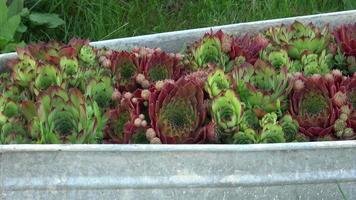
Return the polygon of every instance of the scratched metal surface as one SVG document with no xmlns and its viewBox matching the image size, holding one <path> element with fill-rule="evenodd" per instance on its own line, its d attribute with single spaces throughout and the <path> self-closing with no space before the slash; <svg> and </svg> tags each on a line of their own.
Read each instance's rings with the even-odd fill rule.
<svg viewBox="0 0 356 200">
<path fill-rule="evenodd" d="M 356 141 L 330 142 L 242 145 L 0 145 L 0 199 L 143 199 L 147 200 L 166 199 L 301 199 L 356 199 Z M 183 48 L 182 44 L 190 44 L 212 28 L 204 28 L 95 42 L 90 43 L 98 48 L 104 46 L 115 49 L 128 49 L 137 46 L 160 47 L 167 51 L 176 52 Z M 281 19 L 236 24 L 216 27 L 212 27 L 213 31 L 220 29 L 237 35 L 247 32 L 258 32 L 269 26 L 283 23 L 287 24 L 297 20 L 304 22 L 312 22 L 320 25 L 328 22 L 332 27 L 341 23 L 349 23 L 356 22 L 356 11 L 341 12 Z M 0 70 L 6 60 L 17 55 L 13 53 L 0 55 Z"/>
</svg>

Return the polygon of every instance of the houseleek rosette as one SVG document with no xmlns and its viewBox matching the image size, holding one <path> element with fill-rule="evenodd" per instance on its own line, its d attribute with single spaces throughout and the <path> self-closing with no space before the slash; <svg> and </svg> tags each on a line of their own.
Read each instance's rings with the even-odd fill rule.
<svg viewBox="0 0 356 200">
<path fill-rule="evenodd" d="M 223 141 L 229 140 L 233 133 L 239 130 L 239 126 L 242 120 L 243 109 L 241 103 L 233 90 L 227 90 L 218 96 L 212 100 L 211 107 L 211 112 L 213 120 L 216 125 L 218 133 Z"/>
<path fill-rule="evenodd" d="M 288 100 L 288 95 L 291 89 L 290 79 L 287 72 L 287 68 L 283 68 L 279 71 L 275 70 L 275 68 L 268 63 L 261 60 L 257 60 L 254 66 L 248 65 L 238 68 L 233 71 L 234 86 L 235 84 L 236 91 L 239 95 L 241 100 L 246 106 L 246 108 L 254 111 L 256 115 L 260 118 L 267 113 L 274 112 L 281 113 L 287 108 Z"/>
<path fill-rule="evenodd" d="M 262 129 L 260 137 L 260 142 L 263 143 L 281 143 L 286 141 L 285 138 L 284 134 L 283 127 L 278 124 L 277 122 L 277 118 L 278 118 L 276 113 L 267 113 L 260 121 Z"/>
<path fill-rule="evenodd" d="M 139 51 L 140 61 L 140 65 L 141 71 L 147 80 L 151 83 L 168 79 L 177 80 L 181 75 L 183 68 L 179 54 L 169 54 L 159 49 L 151 49 L 153 50 Z M 144 52 L 143 54 L 142 56 L 142 52 Z"/>
<path fill-rule="evenodd" d="M 352 24 L 348 24 L 342 25 L 336 28 L 333 33 L 334 36 L 339 50 L 339 54 L 335 56 L 335 58 L 337 62 L 337 64 L 341 65 L 341 69 L 350 75 L 356 72 L 356 23 Z"/>
<path fill-rule="evenodd" d="M 36 69 L 38 64 L 37 64 L 35 60 L 34 60 L 28 56 L 21 56 L 23 57 L 19 57 L 19 59 L 18 63 L 13 66 L 12 69 L 12 77 L 15 83 L 23 87 L 27 87 L 34 83 L 33 82 L 36 76 Z"/>
<path fill-rule="evenodd" d="M 269 43 L 269 42 L 264 36 L 260 35 L 254 36 L 249 36 L 247 33 L 246 35 L 242 37 L 235 37 L 232 43 L 231 51 L 229 54 L 231 59 L 234 60 L 237 58 L 241 56 L 245 58 L 246 62 L 253 64 L 256 62 L 259 57 L 259 55 L 260 51 L 266 48 Z"/>
<path fill-rule="evenodd" d="M 10 90 L 0 95 L 0 144 L 19 144 L 26 143 L 30 142 L 26 129 L 26 127 L 22 119 L 22 114 L 21 109 L 17 101 L 17 97 L 13 96 L 17 92 L 10 88 Z M 14 88 L 16 87 L 11 87 Z"/>
<path fill-rule="evenodd" d="M 149 117 L 151 121 L 151 125 L 155 133 L 162 143 L 204 143 L 210 138 L 215 138 L 214 131 L 211 130 L 212 126 L 204 126 L 206 118 L 206 108 L 204 102 L 203 84 L 200 83 L 194 75 L 189 77 L 183 77 L 176 82 L 170 81 L 165 82 L 163 86 L 158 90 L 154 90 L 150 96 L 149 101 Z"/>
<path fill-rule="evenodd" d="M 68 92 L 57 86 L 51 86 L 43 93 L 38 98 L 36 104 L 29 101 L 24 101 L 22 104 L 22 109 L 26 116 L 27 120 L 31 122 L 31 133 L 33 138 L 39 143 L 71 143 L 75 144 L 90 143 L 96 143 L 102 140 L 102 130 L 106 120 L 102 115 L 99 108 L 95 102 L 91 104 L 90 101 L 85 102 L 85 98 L 78 89 L 72 88 Z"/>
<path fill-rule="evenodd" d="M 112 56 L 112 70 L 111 68 L 113 75 L 114 75 L 116 80 L 116 84 L 120 91 L 129 91 L 131 92 L 135 90 L 137 82 L 136 81 L 136 77 L 140 71 L 138 57 L 134 54 L 129 52 L 123 51 L 121 52 L 115 52 Z"/>
<path fill-rule="evenodd" d="M 216 69 L 215 71 L 211 72 L 208 76 L 207 80 L 204 87 L 206 92 L 209 94 L 210 98 L 212 98 L 218 96 L 221 92 L 230 88 L 231 82 L 229 78 L 224 72 L 224 71 L 220 69 Z"/>
<path fill-rule="evenodd" d="M 109 107 L 111 103 L 112 97 L 114 90 L 112 82 L 110 77 L 104 76 L 106 77 L 103 77 L 99 80 L 95 79 L 95 78 L 91 80 L 87 86 L 86 91 L 86 96 L 93 100 L 97 103 L 100 108 L 105 109 Z"/>
<path fill-rule="evenodd" d="M 225 67 L 229 60 L 228 54 L 231 50 L 232 37 L 224 33 L 221 30 L 215 33 L 211 32 L 212 33 L 206 33 L 202 39 L 196 42 L 189 48 L 187 53 L 193 66 L 193 69 L 207 68 L 209 65 L 221 67 Z"/>
<path fill-rule="evenodd" d="M 61 85 L 62 79 L 60 72 L 55 66 L 51 65 L 43 65 L 45 66 L 41 66 L 37 67 L 36 72 L 36 78 L 34 83 L 35 85 L 35 89 L 34 91 L 37 96 L 41 91 L 45 91 L 47 89 L 51 86 L 57 86 Z"/>
<path fill-rule="evenodd" d="M 324 138 L 330 138 L 333 128 L 335 122 L 338 117 L 338 111 L 332 99 L 333 97 L 333 88 L 335 88 L 333 81 L 333 77 L 328 76 L 314 75 L 310 77 L 306 77 L 302 75 L 298 75 L 296 78 L 293 89 L 290 95 L 290 109 L 289 111 L 292 117 L 298 122 L 299 126 L 299 131 L 308 137 L 313 140 L 318 140 Z"/>
<path fill-rule="evenodd" d="M 270 39 L 273 45 L 278 47 L 287 51 L 289 56 L 293 59 L 299 59 L 305 54 L 320 54 L 322 51 L 327 49 L 331 41 L 331 35 L 327 26 L 320 29 L 316 27 L 312 24 L 304 25 L 296 20 L 292 25 L 288 26 L 284 25 L 269 28 L 265 33 L 266 37 Z"/>
<path fill-rule="evenodd" d="M 119 105 L 112 109 L 108 113 L 108 122 L 105 127 L 104 132 L 105 133 L 104 138 L 104 143 L 122 143 L 127 144 L 129 143 L 134 144 L 136 143 L 141 144 L 145 144 L 150 143 L 150 138 L 146 138 L 146 131 L 148 127 L 147 115 L 144 110 L 144 107 L 146 110 L 146 106 L 144 106 L 144 98 L 142 98 L 142 91 L 137 89 L 133 94 L 127 93 L 120 99 Z"/>
</svg>

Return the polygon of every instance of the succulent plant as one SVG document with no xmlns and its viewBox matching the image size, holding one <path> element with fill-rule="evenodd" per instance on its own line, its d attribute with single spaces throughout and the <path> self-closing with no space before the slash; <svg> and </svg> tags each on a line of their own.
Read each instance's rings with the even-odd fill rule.
<svg viewBox="0 0 356 200">
<path fill-rule="evenodd" d="M 28 143 L 30 142 L 26 128 L 23 119 L 21 108 L 18 102 L 20 102 L 24 97 L 16 86 L 10 86 L 7 91 L 3 92 L 0 96 L 0 144 L 17 144 Z"/>
<path fill-rule="evenodd" d="M 45 90 L 51 86 L 53 86 L 57 85 L 57 86 L 61 85 L 62 79 L 59 71 L 55 66 L 49 65 L 43 65 L 45 66 L 40 66 L 36 68 L 36 76 L 34 84 L 35 86 L 35 94 L 38 95 L 39 93 L 40 92 Z"/>
<path fill-rule="evenodd" d="M 336 28 L 333 33 L 335 37 L 337 43 L 342 51 L 345 55 L 346 56 L 356 56 L 356 23 L 352 24 L 348 24 L 342 25 Z"/>
<path fill-rule="evenodd" d="M 91 65 L 95 64 L 96 55 L 93 47 L 92 47 L 88 45 L 83 45 L 85 46 L 82 46 L 79 53 L 79 57 L 81 61 L 82 61 L 86 64 L 91 66 Z"/>
<path fill-rule="evenodd" d="M 256 62 L 259 57 L 259 55 L 260 51 L 266 48 L 269 43 L 269 42 L 264 36 L 260 35 L 259 35 L 252 37 L 247 34 L 246 35 L 242 37 L 238 37 L 234 38 L 232 45 L 230 54 L 229 54 L 231 59 L 233 60 L 241 56 L 245 58 L 246 62 L 253 64 Z"/>
<path fill-rule="evenodd" d="M 145 52 L 143 55 L 139 54 L 140 58 L 140 66 L 143 73 L 145 77 L 145 79 L 152 83 L 162 80 L 168 79 L 177 80 L 181 75 L 183 69 L 183 65 L 181 63 L 181 56 L 178 54 L 169 54 L 164 52 L 160 49 L 155 49 L 147 50 L 143 51 L 138 50 L 139 52 Z"/>
<path fill-rule="evenodd" d="M 2 124 L 1 119 L 0 120 L 0 144 L 22 144 L 31 143 L 31 141 L 28 136 L 28 134 L 23 123 L 19 120 L 21 119 L 16 119 L 8 120 Z M 1 112 L 0 114 L 0 119 L 1 117 Z"/>
<path fill-rule="evenodd" d="M 136 77 L 140 71 L 139 65 L 139 61 L 136 55 L 135 54 L 124 51 L 120 52 L 115 52 L 112 56 L 112 72 L 116 79 L 117 85 L 117 86 L 120 90 L 121 91 L 128 91 L 133 92 L 136 88 Z"/>
<path fill-rule="evenodd" d="M 224 33 L 221 30 L 215 33 L 211 32 L 212 33 L 206 33 L 202 39 L 196 42 L 189 48 L 187 53 L 190 57 L 191 62 L 193 65 L 193 69 L 198 70 L 196 69 L 206 68 L 210 65 L 216 66 L 224 68 L 227 63 L 228 63 L 229 59 L 228 53 L 231 51 L 232 40 L 232 36 L 228 35 Z"/>
<path fill-rule="evenodd" d="M 287 51 L 289 56 L 293 59 L 299 59 L 305 54 L 320 54 L 322 51 L 327 49 L 331 41 L 331 35 L 328 26 L 324 26 L 321 30 L 312 24 L 304 25 L 296 20 L 294 23 L 289 26 L 283 25 L 269 28 L 265 34 L 267 38 L 269 38 L 274 46 L 277 46 Z"/>
<path fill-rule="evenodd" d="M 124 97 L 121 101 L 117 108 L 113 109 L 108 112 L 108 122 L 105 127 L 104 141 L 108 143 L 119 143 L 117 144 L 123 143 L 128 144 L 126 143 L 131 143 L 132 136 L 140 129 L 141 123 L 137 126 L 135 124 L 135 119 L 139 118 L 140 111 L 140 107 L 137 103 L 133 103 L 132 100 Z M 144 131 L 143 133 L 144 137 L 145 135 Z"/>
<path fill-rule="evenodd" d="M 240 131 L 234 134 L 232 139 L 234 144 L 254 144 L 258 143 L 258 136 L 255 131 L 254 129 L 247 129 L 243 131 Z"/>
<path fill-rule="evenodd" d="M 202 86 L 198 82 L 198 80 L 191 77 L 189 78 L 183 77 L 176 82 L 171 81 L 164 83 L 163 87 L 153 91 L 149 99 L 149 116 L 151 121 L 151 125 L 158 138 L 160 139 L 162 143 L 204 143 L 208 138 L 212 137 L 206 133 L 211 133 L 211 130 L 208 130 L 203 126 L 206 118 L 206 108 L 204 104 L 204 95 Z"/>
<path fill-rule="evenodd" d="M 284 133 L 285 138 L 287 142 L 292 142 L 298 140 L 299 125 L 297 121 L 293 120 L 293 118 L 288 114 L 284 116 L 283 116 L 281 120 L 280 119 L 280 124 Z"/>
<path fill-rule="evenodd" d="M 36 75 L 36 71 L 37 65 L 36 61 L 31 58 L 28 56 L 22 56 L 24 57 L 20 57 L 20 59 L 17 64 L 15 64 L 12 68 L 12 75 L 13 79 L 16 83 L 17 84 L 23 87 L 28 87 L 33 82 Z"/>
<path fill-rule="evenodd" d="M 112 82 L 110 77 L 103 77 L 99 80 L 95 79 L 92 79 L 87 86 L 86 91 L 86 95 L 97 103 L 99 107 L 104 109 L 109 107 L 111 103 L 112 97 L 114 90 Z"/>
<path fill-rule="evenodd" d="M 211 72 L 208 77 L 204 88 L 211 98 L 218 96 L 221 92 L 230 88 L 231 83 L 230 78 L 225 75 L 224 71 L 220 69 L 215 69 L 215 71 Z"/>
<path fill-rule="evenodd" d="M 285 142 L 285 138 L 284 134 L 283 127 L 277 123 L 277 118 L 278 120 L 277 114 L 272 112 L 273 113 L 268 113 L 261 119 L 260 124 L 262 128 L 261 134 L 260 137 L 260 143 L 280 143 Z"/>
<path fill-rule="evenodd" d="M 282 49 L 277 49 L 273 46 L 272 45 L 268 45 L 260 54 L 261 59 L 270 62 L 276 69 L 280 69 L 283 66 L 287 67 L 289 69 L 291 65 L 291 63 L 290 59 L 286 50 Z"/>
<path fill-rule="evenodd" d="M 297 121 L 299 125 L 299 131 L 304 134 L 308 137 L 313 140 L 317 140 L 321 138 L 327 137 L 331 135 L 333 128 L 335 122 L 338 117 L 338 111 L 332 99 L 333 97 L 333 92 L 331 88 L 335 87 L 335 85 L 329 83 L 335 78 L 327 76 L 315 75 L 310 77 L 306 77 L 302 75 L 297 75 L 295 83 L 294 81 L 294 86 L 290 96 L 290 109 L 289 111 L 293 119 Z"/>
<path fill-rule="evenodd" d="M 22 104 L 22 109 L 26 114 L 28 121 L 32 122 L 31 126 L 32 135 L 38 143 L 96 143 L 101 140 L 102 134 L 102 130 L 106 120 L 102 115 L 95 101 L 91 106 L 90 102 L 86 102 L 84 97 L 79 90 L 72 88 L 68 92 L 57 86 L 51 86 L 38 97 L 37 105 L 30 101 L 24 101 Z"/>
<path fill-rule="evenodd" d="M 356 72 L 356 23 L 353 24 L 348 24 L 342 25 L 336 28 L 333 33 L 335 39 L 338 46 L 338 53 L 335 57 L 336 63 L 341 66 L 340 69 L 345 69 L 342 71 L 351 75 L 355 72 Z"/>
<path fill-rule="evenodd" d="M 211 107 L 211 112 L 213 120 L 215 123 L 218 130 L 217 130 L 222 140 L 228 137 L 232 136 L 232 133 L 238 131 L 240 124 L 242 120 L 242 115 L 243 111 L 242 106 L 234 91 L 232 90 L 227 90 L 218 96 L 212 100 Z"/>
<path fill-rule="evenodd" d="M 307 54 L 303 55 L 300 61 L 294 61 L 289 67 L 289 71 L 294 73 L 298 72 L 302 72 L 306 75 L 320 74 L 323 75 L 330 72 L 331 70 L 333 56 L 330 54 L 326 54 L 326 53 L 325 49 L 320 55 L 316 54 Z"/>
<path fill-rule="evenodd" d="M 270 112 L 276 112 L 280 114 L 282 112 L 287 108 L 288 100 L 288 95 L 291 89 L 291 80 L 288 75 L 287 69 L 283 67 L 279 72 L 275 70 L 273 66 L 268 63 L 261 60 L 257 60 L 254 66 L 248 65 L 242 67 L 236 68 L 233 72 L 234 86 L 235 84 L 236 91 L 239 95 L 241 100 L 246 106 L 247 109 L 252 109 L 259 118 Z"/>
</svg>

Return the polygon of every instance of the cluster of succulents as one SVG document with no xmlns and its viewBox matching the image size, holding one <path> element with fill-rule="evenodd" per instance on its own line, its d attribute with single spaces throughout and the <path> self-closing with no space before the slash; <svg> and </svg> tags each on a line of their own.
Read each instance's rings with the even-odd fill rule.
<svg viewBox="0 0 356 200">
<path fill-rule="evenodd" d="M 6 70 L 0 74 L 0 144 L 34 143 L 41 144 L 63 143 L 80 144 L 98 143 L 113 144 L 245 144 L 343 140 L 356 139 L 356 24 L 341 25 L 333 30 L 327 26 L 319 28 L 311 24 L 304 25 L 298 21 L 290 25 L 283 25 L 269 28 L 264 32 L 253 35 L 234 36 L 220 31 L 207 33 L 199 40 L 189 46 L 183 54 L 165 52 L 159 48 L 135 48 L 129 51 L 121 51 L 92 47 L 87 40 L 73 39 L 67 44 L 56 42 L 33 44 L 17 50 L 18 58 L 8 61 Z"/>
</svg>

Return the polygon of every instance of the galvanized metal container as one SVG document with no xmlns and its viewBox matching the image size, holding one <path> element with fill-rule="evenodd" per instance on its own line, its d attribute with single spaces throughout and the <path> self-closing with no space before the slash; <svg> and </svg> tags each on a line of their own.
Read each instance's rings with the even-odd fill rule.
<svg viewBox="0 0 356 200">
<path fill-rule="evenodd" d="M 340 141 L 336 142 L 289 143 L 281 144 L 235 145 L 0 145 L 0 199 L 143 199 L 147 200 L 166 199 L 286 199 L 356 199 L 356 141 Z M 99 47 L 107 47 L 117 49 L 129 49 L 135 46 L 160 47 L 165 50 L 175 52 L 181 49 L 183 43 L 189 44 L 200 37 L 212 28 L 202 28 L 189 30 L 96 42 L 90 44 Z M 332 27 L 341 23 L 356 23 L 356 10 L 350 11 L 281 19 L 263 21 L 212 27 L 213 30 L 221 29 L 229 33 L 238 34 L 261 31 L 267 27 L 283 23 L 288 24 L 296 20 L 315 23 L 319 25 L 329 23 Z M 9 58 L 17 55 L 12 53 L 0 55 L 0 66 Z"/>
</svg>

